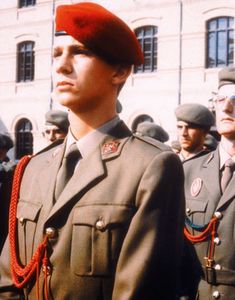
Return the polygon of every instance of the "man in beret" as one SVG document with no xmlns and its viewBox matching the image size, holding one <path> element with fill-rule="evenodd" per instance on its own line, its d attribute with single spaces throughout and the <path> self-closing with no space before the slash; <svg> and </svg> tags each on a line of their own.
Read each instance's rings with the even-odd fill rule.
<svg viewBox="0 0 235 300">
<path fill-rule="evenodd" d="M 181 146 L 180 157 L 182 161 L 188 160 L 202 155 L 207 152 L 204 148 L 204 142 L 205 138 L 214 122 L 214 117 L 212 113 L 209 109 L 204 106 L 200 104 L 194 103 L 188 103 L 180 105 L 176 108 L 175 113 L 177 120 L 177 126 L 178 138 Z"/>
<path fill-rule="evenodd" d="M 235 220 L 234 216 L 235 206 L 235 178 L 234 173 L 235 167 L 235 68 L 233 67 L 223 68 L 219 73 L 219 78 L 218 91 L 214 99 L 217 131 L 221 136 L 221 140 L 216 149 L 204 156 L 188 161 L 183 164 L 185 175 L 186 217 L 187 228 L 185 232 L 187 243 L 185 254 L 185 259 L 188 263 L 188 270 L 184 272 L 185 277 L 183 281 L 189 293 L 191 299 L 197 299 L 201 300 L 210 299 L 233 300 L 235 293 Z"/>
<path fill-rule="evenodd" d="M 69 109 L 70 130 L 64 142 L 59 145 L 54 145 L 35 155 L 29 162 L 27 157 L 19 165 L 25 168 L 18 197 L 13 194 L 10 222 L 10 252 L 8 241 L 5 243 L 0 262 L 0 299 L 8 299 L 24 294 L 25 299 L 88 300 L 113 300 L 174 299 L 183 239 L 182 233 L 184 216 L 183 175 L 182 165 L 178 157 L 163 144 L 140 137 L 133 136 L 127 126 L 120 120 L 116 110 L 116 102 L 120 91 L 131 71 L 131 66 L 143 63 L 143 55 L 139 44 L 134 34 L 122 20 L 101 6 L 94 3 L 82 2 L 77 4 L 57 6 L 56 15 L 56 33 L 54 49 L 53 78 L 54 87 L 53 98 Z M 11 263 L 11 277 L 9 270 L 9 259 Z M 17 183 L 14 191 L 19 189 Z"/>
<path fill-rule="evenodd" d="M 45 114 L 45 118 L 44 133 L 43 131 L 44 136 L 49 144 L 59 139 L 64 139 L 66 136 L 68 132 L 69 123 L 68 118 L 68 113 L 64 111 L 58 110 L 50 110 Z"/>
</svg>

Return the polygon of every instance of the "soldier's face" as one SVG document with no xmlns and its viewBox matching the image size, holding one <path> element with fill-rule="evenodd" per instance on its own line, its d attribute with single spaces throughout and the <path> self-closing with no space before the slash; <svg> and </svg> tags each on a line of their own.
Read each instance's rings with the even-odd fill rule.
<svg viewBox="0 0 235 300">
<path fill-rule="evenodd" d="M 225 85 L 223 86 L 219 89 L 217 97 L 215 98 L 216 120 L 217 129 L 220 135 L 229 139 L 235 140 L 235 84 L 228 84 L 230 85 Z"/>
<path fill-rule="evenodd" d="M 95 110 L 96 107 L 103 105 L 103 101 L 105 95 L 109 95 L 113 84 L 112 79 L 114 68 L 96 56 L 91 52 L 82 44 L 75 40 L 70 36 L 60 36 L 55 37 L 55 41 L 53 57 L 53 86 L 54 84 L 53 96 L 58 102 L 75 112 L 83 112 Z"/>
<path fill-rule="evenodd" d="M 178 139 L 180 143 L 181 147 L 181 148 L 190 153 L 201 148 L 202 149 L 203 147 L 205 136 L 207 133 L 204 129 L 195 127 L 194 126 L 183 121 L 178 121 L 177 124 Z"/>
</svg>

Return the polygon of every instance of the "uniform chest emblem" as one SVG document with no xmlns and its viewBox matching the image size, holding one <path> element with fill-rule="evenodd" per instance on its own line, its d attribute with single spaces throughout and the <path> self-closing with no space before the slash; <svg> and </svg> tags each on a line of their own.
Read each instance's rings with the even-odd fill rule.
<svg viewBox="0 0 235 300">
<path fill-rule="evenodd" d="M 203 182 L 201 178 L 196 178 L 192 183 L 190 190 L 191 194 L 191 196 L 195 197 L 200 193 L 202 186 Z"/>
<path fill-rule="evenodd" d="M 119 141 L 111 141 L 113 142 L 105 143 L 103 146 L 102 150 L 102 154 L 111 154 L 117 152 L 118 148 L 118 147 L 120 143 Z"/>
</svg>

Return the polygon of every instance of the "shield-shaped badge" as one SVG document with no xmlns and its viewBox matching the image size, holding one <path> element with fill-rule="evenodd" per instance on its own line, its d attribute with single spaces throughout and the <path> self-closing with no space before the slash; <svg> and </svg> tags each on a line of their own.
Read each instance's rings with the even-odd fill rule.
<svg viewBox="0 0 235 300">
<path fill-rule="evenodd" d="M 203 182 L 201 178 L 197 178 L 193 180 L 190 190 L 192 196 L 195 197 L 200 193 L 202 186 Z"/>
</svg>

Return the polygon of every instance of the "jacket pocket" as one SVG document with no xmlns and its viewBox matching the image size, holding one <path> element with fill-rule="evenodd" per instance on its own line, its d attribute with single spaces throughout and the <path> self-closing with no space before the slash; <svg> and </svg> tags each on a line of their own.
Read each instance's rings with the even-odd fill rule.
<svg viewBox="0 0 235 300">
<path fill-rule="evenodd" d="M 19 245 L 21 262 L 24 264 L 31 259 L 32 254 L 34 250 L 35 249 L 33 249 L 35 232 L 37 223 L 36 222 L 40 211 L 42 206 L 42 204 L 38 203 L 33 203 L 22 200 L 21 199 L 18 203 L 17 208 L 17 215 L 16 215 L 18 222 L 18 241 Z"/>
<path fill-rule="evenodd" d="M 124 238 L 133 214 L 133 208 L 125 206 L 113 205 L 94 205 L 92 206 L 80 206 L 75 208 L 73 218 L 72 246 L 71 247 L 71 268 L 75 274 L 83 276 L 100 275 L 107 275 L 111 272 L 114 262 L 117 258 Z"/>
<path fill-rule="evenodd" d="M 200 199 L 196 199 L 198 200 L 187 198 L 186 201 L 186 216 L 196 225 L 202 226 L 205 225 L 205 214 L 208 203 L 208 200 Z"/>
</svg>

